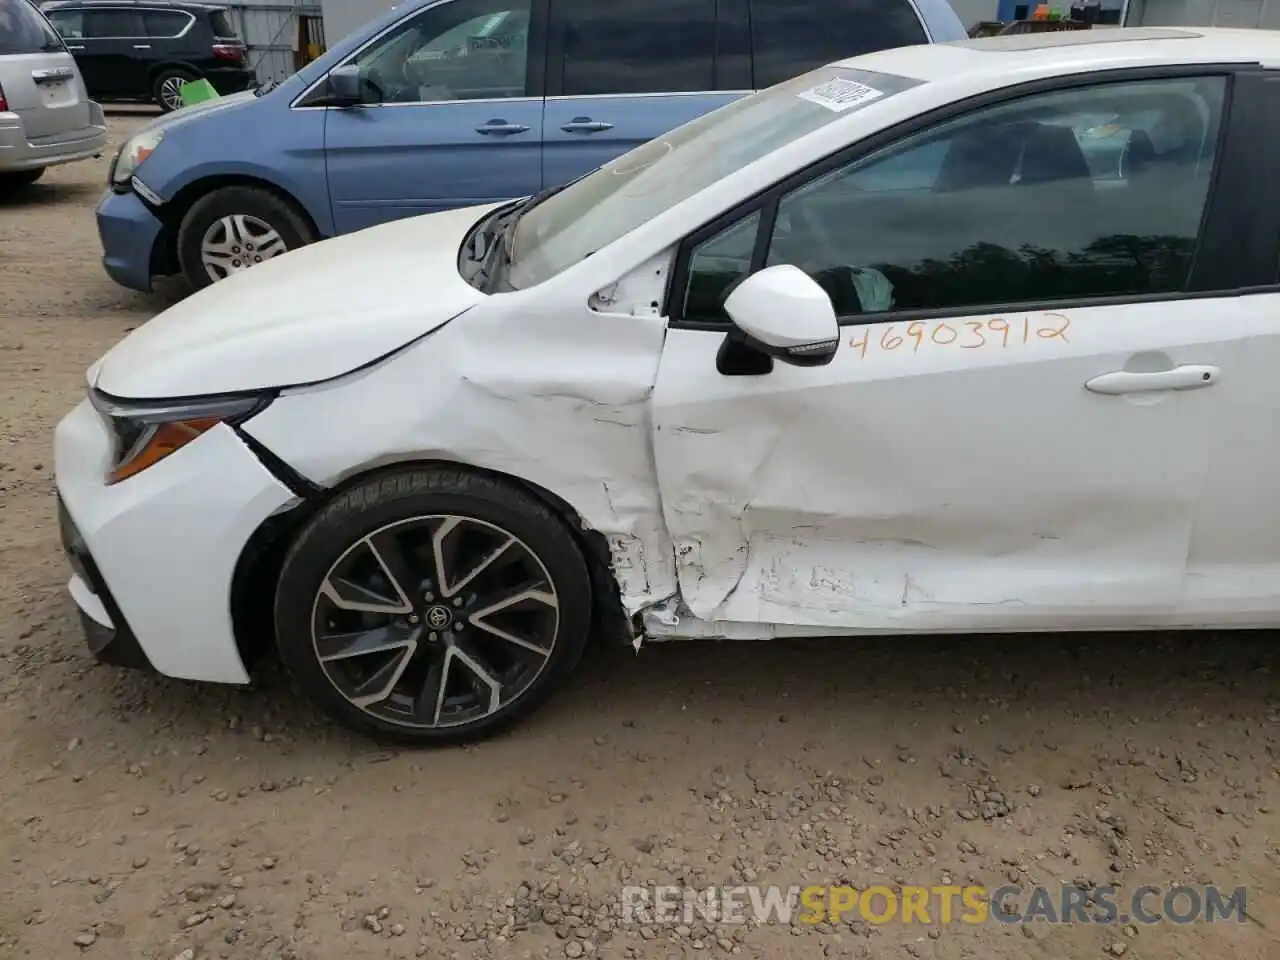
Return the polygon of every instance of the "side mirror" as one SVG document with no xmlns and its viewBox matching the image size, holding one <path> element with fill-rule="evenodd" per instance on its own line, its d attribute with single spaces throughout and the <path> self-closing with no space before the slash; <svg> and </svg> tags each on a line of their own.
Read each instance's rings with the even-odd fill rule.
<svg viewBox="0 0 1280 960">
<path fill-rule="evenodd" d="M 354 64 L 346 64 L 333 68 L 328 75 L 328 83 L 329 103 L 335 106 L 348 107 L 359 105 L 363 101 L 361 72 L 359 66 Z"/>
<path fill-rule="evenodd" d="M 833 304 L 825 291 L 803 271 L 793 265 L 781 264 L 758 271 L 749 276 L 733 289 L 724 302 L 724 307 L 747 346 L 766 356 L 799 366 L 821 366 L 831 362 L 839 348 L 840 332 Z"/>
</svg>

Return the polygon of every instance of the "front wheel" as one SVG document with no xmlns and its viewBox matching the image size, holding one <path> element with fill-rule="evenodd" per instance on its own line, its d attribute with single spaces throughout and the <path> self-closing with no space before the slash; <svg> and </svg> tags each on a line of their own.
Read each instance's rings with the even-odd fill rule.
<svg viewBox="0 0 1280 960">
<path fill-rule="evenodd" d="M 317 706 L 344 726 L 375 738 L 415 745 L 459 744 L 479 740 L 531 714 L 564 682 L 582 657 L 591 624 L 591 587 L 587 564 L 567 528 L 546 506 L 513 484 L 455 469 L 412 469 L 368 481 L 345 492 L 317 515 L 299 535 L 283 565 L 275 606 L 277 642 L 283 662 L 304 692 Z"/>
<path fill-rule="evenodd" d="M 189 284 L 197 290 L 316 240 L 316 235 L 306 218 L 292 203 L 265 189 L 245 186 L 233 186 L 216 190 L 196 202 L 182 220 L 177 241 L 179 263 Z"/>
</svg>

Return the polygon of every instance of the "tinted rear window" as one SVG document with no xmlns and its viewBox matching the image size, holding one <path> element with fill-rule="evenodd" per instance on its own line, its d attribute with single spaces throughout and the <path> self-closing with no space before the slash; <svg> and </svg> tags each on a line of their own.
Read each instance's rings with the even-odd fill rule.
<svg viewBox="0 0 1280 960">
<path fill-rule="evenodd" d="M 229 15 L 224 11 L 214 11 L 209 14 L 209 22 L 215 36 L 221 38 L 230 38 L 237 37 L 237 33 Z"/>
<path fill-rule="evenodd" d="M 143 16 L 146 35 L 155 38 L 170 38 L 178 36 L 191 22 L 191 18 L 185 13 L 172 11 L 144 11 Z"/>
<path fill-rule="evenodd" d="M 563 95 L 589 95 L 700 91 L 715 90 L 714 73 L 716 47 L 715 0 L 570 0 L 559 5 L 564 18 Z"/>
<path fill-rule="evenodd" d="M 26 54 L 64 50 L 62 42 L 45 20 L 26 0 L 0 0 L 0 55 Z"/>
<path fill-rule="evenodd" d="M 762 89 L 838 60 L 883 49 L 927 42 L 927 37 L 910 0 L 750 0 L 751 27 L 753 40 L 755 89 Z"/>
</svg>

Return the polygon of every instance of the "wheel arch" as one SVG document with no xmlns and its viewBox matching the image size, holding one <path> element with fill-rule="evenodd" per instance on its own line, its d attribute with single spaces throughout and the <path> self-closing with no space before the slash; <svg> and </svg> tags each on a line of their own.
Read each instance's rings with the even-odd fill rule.
<svg viewBox="0 0 1280 960">
<path fill-rule="evenodd" d="M 162 73 L 173 71 L 179 71 L 191 75 L 197 79 L 202 79 L 205 75 L 200 69 L 188 62 L 180 60 L 163 60 L 151 65 L 148 70 L 148 83 L 152 88 Z"/>
<path fill-rule="evenodd" d="M 264 521 L 246 543 L 233 574 L 230 600 L 233 631 L 240 656 L 249 670 L 274 648 L 274 603 L 283 563 L 289 549 L 305 524 L 329 502 L 355 486 L 392 473 L 425 468 L 461 470 L 513 484 L 542 503 L 562 522 L 580 548 L 589 568 L 592 593 L 592 639 L 616 638 L 630 642 L 634 627 L 623 606 L 618 585 L 612 573 L 611 551 L 604 535 L 588 527 L 570 504 L 545 488 L 505 472 L 448 460 L 415 459 L 384 464 L 352 474 L 331 487 L 317 489 L 302 497 L 297 505 Z"/>
<path fill-rule="evenodd" d="M 220 189 L 239 186 L 264 190 L 292 206 L 310 228 L 317 240 L 325 238 L 325 234 L 308 208 L 288 189 L 265 177 L 242 173 L 228 173 L 201 177 L 183 186 L 159 211 L 163 227 L 160 239 L 153 248 L 152 273 L 160 275 L 172 275 L 180 272 L 177 246 L 180 227 L 187 214 L 198 201 Z"/>
</svg>

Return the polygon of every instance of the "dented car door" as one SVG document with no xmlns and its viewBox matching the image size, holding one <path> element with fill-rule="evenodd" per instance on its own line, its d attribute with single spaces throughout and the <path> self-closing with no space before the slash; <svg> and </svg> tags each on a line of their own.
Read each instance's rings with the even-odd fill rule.
<svg viewBox="0 0 1280 960">
<path fill-rule="evenodd" d="M 1236 297 L 1230 272 L 1197 260 L 1214 169 L 1227 77 L 1180 76 L 1057 90 L 979 108 L 842 166 L 825 163 L 807 180 L 745 205 L 737 221 L 713 223 L 686 240 L 674 271 L 672 321 L 653 398 L 656 463 L 684 601 L 699 620 L 761 624 L 760 632 L 1016 629 L 1101 623 L 1141 626 L 1179 620 L 1194 520 L 1200 511 L 1217 425 L 1230 407 L 1245 315 L 1267 308 L 1263 298 Z M 753 368 L 724 347 L 731 318 L 716 315 L 719 291 L 747 272 L 780 262 L 801 266 L 829 292 L 841 317 L 843 342 L 829 366 Z M 1199 119 L 1173 134 L 1166 162 L 1141 170 L 1091 169 L 1072 119 L 1132 113 L 1138 105 Z"/>
</svg>

